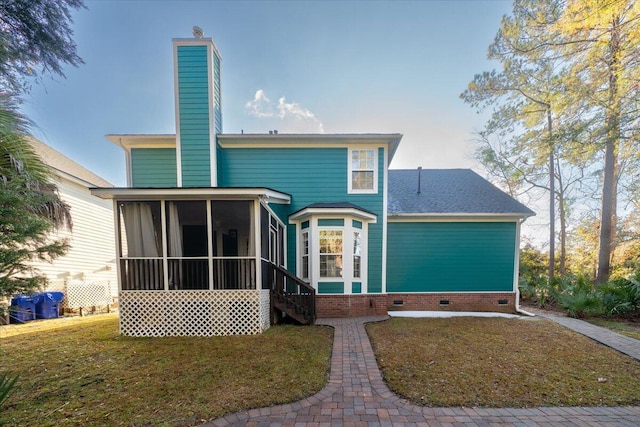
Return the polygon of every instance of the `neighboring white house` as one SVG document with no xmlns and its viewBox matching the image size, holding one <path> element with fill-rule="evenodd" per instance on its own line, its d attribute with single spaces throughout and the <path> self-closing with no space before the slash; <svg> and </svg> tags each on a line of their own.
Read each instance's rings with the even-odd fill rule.
<svg viewBox="0 0 640 427">
<path fill-rule="evenodd" d="M 50 282 L 50 289 L 63 290 L 68 294 L 64 304 L 70 308 L 78 308 L 104 304 L 107 300 L 109 304 L 118 296 L 117 272 L 115 256 L 115 239 L 112 204 L 110 200 L 104 200 L 92 195 L 89 188 L 96 187 L 113 187 L 112 184 L 35 138 L 30 138 L 31 144 L 39 156 L 52 170 L 60 196 L 70 207 L 73 224 L 73 230 L 59 229 L 56 234 L 58 238 L 68 238 L 71 247 L 67 254 L 57 259 L 53 263 L 39 262 L 33 265 L 47 276 Z"/>
</svg>

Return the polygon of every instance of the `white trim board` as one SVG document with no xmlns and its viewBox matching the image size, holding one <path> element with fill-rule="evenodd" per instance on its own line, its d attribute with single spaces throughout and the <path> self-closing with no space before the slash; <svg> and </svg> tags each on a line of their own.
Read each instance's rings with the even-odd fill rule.
<svg viewBox="0 0 640 427">
<path fill-rule="evenodd" d="M 449 214 L 416 214 L 388 215 L 387 221 L 399 223 L 404 222 L 414 223 L 419 222 L 519 222 L 522 220 L 522 216 L 519 217 L 514 214 L 460 214 L 453 213 Z"/>
<path fill-rule="evenodd" d="M 291 197 L 287 194 L 264 188 L 211 188 L 208 187 L 204 188 L 123 188 L 91 188 L 91 194 L 104 199 L 133 200 L 155 200 L 159 198 L 171 198 L 175 200 L 183 199 L 206 198 L 247 199 L 259 198 L 259 199 L 269 203 L 273 203 L 290 204 Z"/>
<path fill-rule="evenodd" d="M 388 315 L 391 317 L 425 318 L 441 318 L 464 317 L 484 317 L 486 318 L 493 317 L 515 319 L 530 319 L 530 317 L 505 313 L 493 312 L 463 312 L 441 311 L 388 311 Z"/>
<path fill-rule="evenodd" d="M 303 221 L 308 217 L 314 216 L 320 218 L 337 218 L 345 216 L 351 216 L 355 218 L 370 222 L 371 223 L 376 223 L 377 217 L 376 215 L 353 208 L 306 208 L 289 216 L 289 222 Z"/>
</svg>

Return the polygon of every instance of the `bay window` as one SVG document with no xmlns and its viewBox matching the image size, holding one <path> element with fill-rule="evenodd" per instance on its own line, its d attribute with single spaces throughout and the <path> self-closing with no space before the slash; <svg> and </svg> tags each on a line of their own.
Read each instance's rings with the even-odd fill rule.
<svg viewBox="0 0 640 427">
<path fill-rule="evenodd" d="M 320 293 L 347 294 L 367 292 L 368 244 L 368 234 L 369 224 L 376 222 L 376 216 L 370 212 L 362 210 L 355 205 L 343 203 L 337 208 L 308 207 L 290 216 L 290 221 L 298 227 L 297 264 L 296 269 L 298 276 L 306 281 Z"/>
</svg>

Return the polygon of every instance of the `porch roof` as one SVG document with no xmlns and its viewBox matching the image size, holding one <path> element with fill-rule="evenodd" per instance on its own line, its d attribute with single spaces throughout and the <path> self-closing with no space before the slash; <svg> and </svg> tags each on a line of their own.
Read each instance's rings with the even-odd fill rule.
<svg viewBox="0 0 640 427">
<path fill-rule="evenodd" d="M 198 187 L 178 188 L 174 187 L 166 188 L 120 188 L 90 188 L 92 194 L 103 199 L 132 200 L 152 200 L 162 198 L 170 198 L 176 200 L 184 199 L 207 198 L 216 198 L 228 200 L 261 199 L 268 203 L 289 204 L 291 200 L 291 195 L 268 188 L 262 187 Z"/>
</svg>

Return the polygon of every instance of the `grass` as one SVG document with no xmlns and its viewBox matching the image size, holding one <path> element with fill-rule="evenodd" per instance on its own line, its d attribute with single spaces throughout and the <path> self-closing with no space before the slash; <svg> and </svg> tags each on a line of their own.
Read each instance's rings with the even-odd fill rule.
<svg viewBox="0 0 640 427">
<path fill-rule="evenodd" d="M 393 318 L 388 321 L 366 325 L 376 356 L 384 377 L 392 390 L 416 404 L 434 406 L 532 407 L 537 406 L 596 406 L 635 405 L 640 403 L 640 362 L 621 354 L 547 320 L 476 318 L 425 319 Z"/>
<path fill-rule="evenodd" d="M 603 327 L 626 336 L 640 340 L 640 324 L 637 320 L 633 321 L 622 319 L 588 318 L 587 317 L 586 321 L 595 325 Z"/>
<path fill-rule="evenodd" d="M 8 425 L 68 426 L 137 425 L 172 426 L 194 425 L 240 410 L 295 401 L 321 390 L 327 382 L 333 330 L 323 327 L 277 326 L 258 336 L 133 338 L 117 335 L 117 317 L 104 315 L 86 322 L 44 321 L 30 324 L 57 325 L 43 330 L 25 328 L 26 333 L 16 333 L 16 327 L 5 334 L 0 327 L 0 354 L 2 365 L 20 374 L 17 388 L 0 412 L 0 419 Z"/>
</svg>

